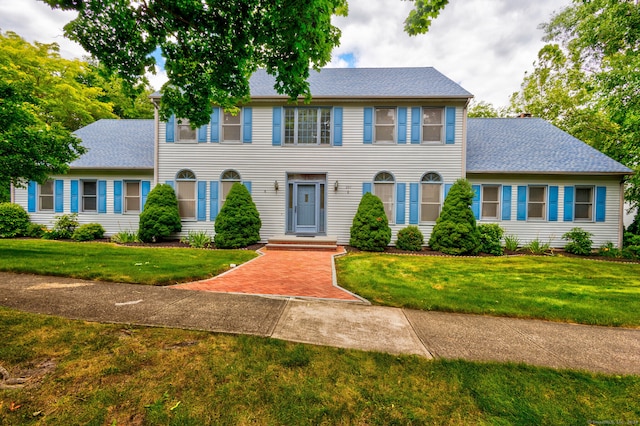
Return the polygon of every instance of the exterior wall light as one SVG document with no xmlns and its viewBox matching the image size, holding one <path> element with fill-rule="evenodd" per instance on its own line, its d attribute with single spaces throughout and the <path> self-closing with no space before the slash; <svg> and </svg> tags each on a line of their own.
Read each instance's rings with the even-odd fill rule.
<svg viewBox="0 0 640 426">
<path fill-rule="evenodd" d="M 277 192 L 279 189 L 279 185 L 277 180 L 275 181 L 274 182 L 274 190 Z"/>
<path fill-rule="evenodd" d="M 334 184 L 334 191 L 338 191 L 339 187 L 339 182 L 336 180 Z"/>
</svg>

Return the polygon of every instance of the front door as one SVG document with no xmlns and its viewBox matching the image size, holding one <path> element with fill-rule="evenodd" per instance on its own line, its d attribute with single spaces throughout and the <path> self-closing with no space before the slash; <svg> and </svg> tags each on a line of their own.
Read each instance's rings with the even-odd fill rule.
<svg viewBox="0 0 640 426">
<path fill-rule="evenodd" d="M 295 194 L 296 205 L 294 210 L 295 224 L 295 232 L 300 233 L 318 233 L 318 227 L 317 190 L 317 184 L 303 184 L 301 183 L 296 185 L 296 196 Z"/>
</svg>

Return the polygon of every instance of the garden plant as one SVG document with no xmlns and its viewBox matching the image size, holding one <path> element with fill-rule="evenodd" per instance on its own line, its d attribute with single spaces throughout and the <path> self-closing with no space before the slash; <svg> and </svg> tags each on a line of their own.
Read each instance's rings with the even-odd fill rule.
<svg viewBox="0 0 640 426">
<path fill-rule="evenodd" d="M 365 193 L 360 202 L 350 230 L 350 245 L 361 250 L 368 251 L 379 252 L 383 251 L 387 247 L 391 240 L 391 229 L 388 224 L 388 220 L 384 210 L 383 202 L 376 196 L 370 193 Z"/>
<path fill-rule="evenodd" d="M 251 197 L 251 195 L 246 187 L 239 183 L 235 183 L 232 187 L 228 194 L 224 204 L 219 213 L 215 221 L 215 233 L 214 241 L 217 248 L 229 249 L 246 247 L 256 243 L 260 240 L 260 231 L 262 224 L 257 208 Z"/>
<path fill-rule="evenodd" d="M 144 242 L 159 242 L 169 237 L 172 233 L 181 231 L 182 227 L 181 222 L 177 198 L 173 189 L 170 185 L 164 184 L 159 184 L 150 191 L 143 210 L 140 214 L 139 229 L 138 235 L 140 240 Z"/>
</svg>

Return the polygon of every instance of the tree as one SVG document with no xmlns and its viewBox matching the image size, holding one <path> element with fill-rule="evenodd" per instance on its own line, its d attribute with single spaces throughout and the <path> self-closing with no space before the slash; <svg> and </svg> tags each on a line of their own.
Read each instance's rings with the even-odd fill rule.
<svg viewBox="0 0 640 426">
<path fill-rule="evenodd" d="M 508 108 L 497 108 L 493 106 L 493 104 L 483 101 L 476 102 L 472 101 L 470 106 L 468 110 L 468 118 L 501 118 L 508 117 Z"/>
<path fill-rule="evenodd" d="M 215 220 L 215 232 L 214 241 L 217 248 L 229 249 L 245 247 L 257 243 L 260 239 L 260 230 L 262 225 L 257 208 L 251 197 L 251 195 L 246 187 L 240 183 L 235 183 L 232 187 L 228 194 L 224 204 Z"/>
<path fill-rule="evenodd" d="M 350 230 L 350 245 L 359 249 L 367 251 L 381 252 L 388 246 L 391 240 L 391 229 L 388 224 L 388 219 L 385 213 L 383 204 L 379 197 L 368 192 L 363 195 L 352 223 Z"/>
</svg>

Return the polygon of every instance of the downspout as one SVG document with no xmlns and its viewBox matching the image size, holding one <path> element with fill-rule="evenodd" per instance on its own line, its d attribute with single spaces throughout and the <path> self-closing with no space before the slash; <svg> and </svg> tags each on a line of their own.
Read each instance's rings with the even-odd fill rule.
<svg viewBox="0 0 640 426">
<path fill-rule="evenodd" d="M 624 229 L 624 180 L 621 180 L 620 185 L 620 195 L 619 218 L 619 222 L 620 220 L 619 226 L 618 247 L 621 251 L 623 247 Z"/>
<path fill-rule="evenodd" d="M 461 166 L 461 177 L 467 179 L 466 173 L 467 141 L 468 107 L 469 103 L 470 105 L 471 98 L 468 98 L 466 103 L 463 109 L 463 120 L 462 127 L 463 125 L 462 138 L 462 148 L 461 159 L 462 157 Z"/>
<path fill-rule="evenodd" d="M 152 100 L 154 107 L 154 179 L 154 186 L 158 185 L 159 173 L 159 169 L 158 171 L 159 165 L 159 107 L 155 99 Z"/>
</svg>

